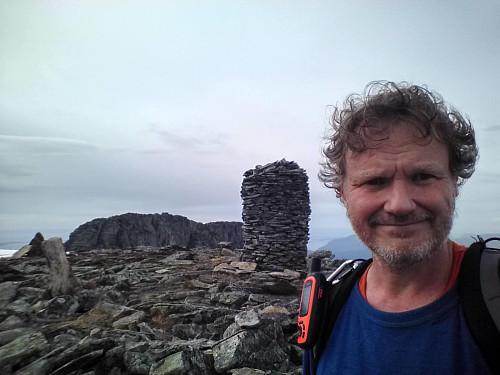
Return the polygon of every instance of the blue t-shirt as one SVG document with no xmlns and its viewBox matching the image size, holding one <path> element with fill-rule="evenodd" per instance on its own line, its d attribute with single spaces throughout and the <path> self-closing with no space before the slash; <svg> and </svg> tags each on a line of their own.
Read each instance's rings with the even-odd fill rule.
<svg viewBox="0 0 500 375">
<path fill-rule="evenodd" d="M 354 287 L 337 320 L 318 365 L 316 375 L 345 374 L 351 375 L 362 374 L 378 375 L 465 374 L 483 375 L 491 373 L 471 335 L 459 304 L 458 288 L 454 286 L 440 298 L 429 305 L 410 311 L 398 313 L 389 313 L 380 311 L 372 307 L 361 295 L 358 287 Z M 309 374 L 306 358 L 304 375 Z"/>
</svg>

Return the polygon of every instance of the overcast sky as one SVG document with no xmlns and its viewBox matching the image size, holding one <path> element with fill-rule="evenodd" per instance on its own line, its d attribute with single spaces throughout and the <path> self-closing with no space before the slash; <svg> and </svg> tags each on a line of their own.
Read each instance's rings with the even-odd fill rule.
<svg viewBox="0 0 500 375">
<path fill-rule="evenodd" d="M 88 220 L 130 212 L 179 214 L 200 222 L 241 220 L 241 183 L 245 170 L 284 158 L 295 161 L 308 172 L 312 210 L 310 226 L 312 248 L 352 232 L 343 209 L 333 192 L 323 187 L 316 177 L 324 131 L 328 123 L 329 106 L 340 103 L 348 93 L 359 92 L 372 80 L 406 81 L 427 85 L 471 118 L 476 130 L 481 156 L 475 176 L 461 189 L 453 233 L 473 233 L 500 232 L 500 103 L 500 1 L 374 1 L 284 1 L 189 0 L 169 1 L 48 1 L 0 0 L 0 241 L 28 242 L 38 230 L 46 237 L 60 236 L 66 241 L 71 231 Z"/>
</svg>

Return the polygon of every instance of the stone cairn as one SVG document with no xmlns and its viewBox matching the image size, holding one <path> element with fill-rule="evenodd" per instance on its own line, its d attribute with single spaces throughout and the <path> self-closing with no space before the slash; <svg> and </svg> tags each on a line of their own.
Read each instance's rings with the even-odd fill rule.
<svg viewBox="0 0 500 375">
<path fill-rule="evenodd" d="M 243 210 L 242 214 L 243 222 L 244 259 L 257 263 L 261 269 L 272 270 L 281 270 L 285 268 L 304 271 L 306 267 L 309 217 L 311 212 L 310 207 L 308 179 L 306 172 L 294 162 L 283 159 L 263 166 L 258 166 L 245 172 L 242 184 L 241 195 L 243 202 Z"/>
</svg>

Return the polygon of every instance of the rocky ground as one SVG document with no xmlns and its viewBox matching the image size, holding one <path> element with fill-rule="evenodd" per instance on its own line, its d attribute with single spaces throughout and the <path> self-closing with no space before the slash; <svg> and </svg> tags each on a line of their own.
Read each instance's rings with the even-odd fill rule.
<svg viewBox="0 0 500 375">
<path fill-rule="evenodd" d="M 296 345 L 296 325 L 300 293 L 305 273 L 287 270 L 280 272 L 260 271 L 255 263 L 240 262 L 238 253 L 223 249 L 188 249 L 175 247 L 157 249 L 125 250 L 98 250 L 68 254 L 67 258 L 77 282 L 68 294 L 54 295 L 53 273 L 44 255 L 14 259 L 0 258 L 0 374 L 88 374 L 152 374 L 230 374 L 241 375 L 264 374 L 301 374 L 301 350 Z"/>
</svg>

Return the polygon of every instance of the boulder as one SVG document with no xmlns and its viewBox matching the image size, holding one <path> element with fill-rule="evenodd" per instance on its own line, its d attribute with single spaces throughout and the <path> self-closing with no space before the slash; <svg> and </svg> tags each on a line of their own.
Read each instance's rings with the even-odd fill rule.
<svg viewBox="0 0 500 375">
<path fill-rule="evenodd" d="M 194 349 L 188 348 L 187 349 L 173 354 L 158 363 L 153 364 L 149 373 L 151 375 L 209 375 L 214 374 L 211 357 L 202 351 Z"/>
<path fill-rule="evenodd" d="M 31 248 L 27 255 L 30 256 L 36 257 L 37 256 L 43 256 L 43 251 L 42 244 L 44 240 L 44 239 L 43 235 L 39 232 L 37 232 L 34 238 L 30 241 L 29 246 L 30 244 Z"/>
<path fill-rule="evenodd" d="M 24 256 L 29 253 L 31 249 L 31 245 L 25 245 L 20 249 L 12 254 L 11 257 L 11 258 L 15 259 L 20 258 Z"/>
<path fill-rule="evenodd" d="M 25 360 L 36 355 L 45 353 L 49 348 L 49 344 L 44 336 L 39 332 L 34 332 L 28 328 L 24 333 L 19 331 L 19 335 L 14 339 L 0 348 L 0 368 L 4 369 L 7 374 L 9 370 Z"/>
<path fill-rule="evenodd" d="M 23 246 L 20 250 L 16 251 L 11 257 L 15 259 L 20 258 L 24 256 L 35 257 L 43 256 L 42 242 L 44 241 L 43 235 L 38 231 L 35 236 L 28 245 Z"/>
<path fill-rule="evenodd" d="M 17 294 L 18 288 L 18 283 L 17 283 L 13 281 L 8 281 L 0 284 L 0 307 L 5 306 L 14 300 Z"/>
<path fill-rule="evenodd" d="M 215 370 L 221 375 L 232 369 L 246 367 L 263 370 L 285 371 L 289 363 L 289 357 L 284 348 L 284 337 L 282 329 L 280 325 L 271 321 L 267 321 L 267 325 L 254 329 L 242 329 L 237 334 L 232 334 L 213 347 L 214 363 Z"/>
</svg>

